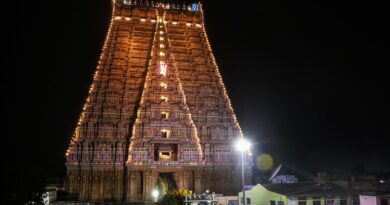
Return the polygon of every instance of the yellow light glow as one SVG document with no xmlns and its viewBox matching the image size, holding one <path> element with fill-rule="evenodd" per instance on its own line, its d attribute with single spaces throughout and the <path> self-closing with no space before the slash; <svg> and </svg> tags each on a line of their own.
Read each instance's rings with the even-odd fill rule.
<svg viewBox="0 0 390 205">
<path fill-rule="evenodd" d="M 160 85 L 161 88 L 166 89 L 167 89 L 167 84 L 163 82 L 161 82 Z"/>
<path fill-rule="evenodd" d="M 175 21 L 171 23 L 174 25 L 176 25 L 179 24 Z"/>
<path fill-rule="evenodd" d="M 160 34 L 164 34 L 164 32 L 162 31 L 159 32 Z"/>
<path fill-rule="evenodd" d="M 139 19 L 142 21 L 140 22 L 145 22 L 147 20 L 143 18 Z"/>
<path fill-rule="evenodd" d="M 123 18 L 121 16 L 117 16 L 116 15 L 115 20 L 121 20 Z"/>
<path fill-rule="evenodd" d="M 165 45 L 164 44 L 160 44 L 160 48 L 165 48 Z"/>
<path fill-rule="evenodd" d="M 264 153 L 257 157 L 256 161 L 256 165 L 259 170 L 264 171 L 268 171 L 272 169 L 274 164 L 274 161 L 271 155 L 267 154 Z"/>
<path fill-rule="evenodd" d="M 168 97 L 166 96 L 161 96 L 161 100 L 165 102 L 169 101 L 168 100 Z"/>
<path fill-rule="evenodd" d="M 161 112 L 161 118 L 166 119 L 170 118 L 169 117 L 169 113 L 167 112 Z"/>
<path fill-rule="evenodd" d="M 201 26 L 201 24 L 195 24 L 197 25 L 195 26 L 200 28 Z"/>
<path fill-rule="evenodd" d="M 162 129 L 161 131 L 162 133 L 162 137 L 165 138 L 169 138 L 170 131 L 166 129 Z"/>
<path fill-rule="evenodd" d="M 186 26 L 191 26 L 193 24 L 189 23 L 186 23 Z"/>
<path fill-rule="evenodd" d="M 165 56 L 165 52 L 162 52 L 162 51 L 158 54 L 161 56 Z"/>
<path fill-rule="evenodd" d="M 125 17 L 126 22 L 127 21 L 130 21 L 132 19 L 129 17 Z"/>
<path fill-rule="evenodd" d="M 159 39 L 160 41 L 164 41 L 164 37 L 160 37 Z"/>
<path fill-rule="evenodd" d="M 155 23 L 157 21 L 153 19 L 153 20 L 150 21 L 153 23 Z"/>
</svg>

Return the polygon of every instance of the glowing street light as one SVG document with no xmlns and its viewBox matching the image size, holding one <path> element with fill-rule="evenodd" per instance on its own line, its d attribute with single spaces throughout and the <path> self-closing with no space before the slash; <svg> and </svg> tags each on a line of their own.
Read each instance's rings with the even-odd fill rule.
<svg viewBox="0 0 390 205">
<path fill-rule="evenodd" d="M 155 188 L 152 192 L 152 197 L 153 195 L 154 202 L 158 202 L 157 201 L 159 195 L 159 191 L 156 189 Z"/>
<path fill-rule="evenodd" d="M 251 143 L 247 140 L 242 137 L 236 143 L 236 148 L 240 153 L 241 151 L 241 162 L 242 164 L 241 169 L 242 187 L 242 191 L 243 195 L 242 204 L 245 205 L 246 205 L 245 189 L 245 185 L 244 168 L 244 153 L 250 151 Z"/>
<path fill-rule="evenodd" d="M 251 143 L 247 140 L 243 138 L 242 138 L 238 140 L 236 144 L 236 149 L 241 152 L 243 153 L 244 152 L 249 151 L 250 147 L 251 147 Z"/>
</svg>

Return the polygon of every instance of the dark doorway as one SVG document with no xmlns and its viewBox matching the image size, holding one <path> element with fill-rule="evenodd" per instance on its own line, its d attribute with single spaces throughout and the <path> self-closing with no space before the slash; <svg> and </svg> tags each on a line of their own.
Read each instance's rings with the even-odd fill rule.
<svg viewBox="0 0 390 205">
<path fill-rule="evenodd" d="M 156 186 L 160 192 L 160 193 L 165 194 L 168 192 L 175 190 L 177 187 L 176 188 L 176 183 L 174 177 L 173 178 L 173 173 L 159 173 L 159 175 Z"/>
</svg>

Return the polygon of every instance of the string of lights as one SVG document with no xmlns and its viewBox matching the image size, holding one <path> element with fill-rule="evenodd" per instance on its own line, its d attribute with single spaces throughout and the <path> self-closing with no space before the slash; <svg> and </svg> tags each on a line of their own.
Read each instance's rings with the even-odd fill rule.
<svg viewBox="0 0 390 205">
<path fill-rule="evenodd" d="M 70 144 L 71 145 L 75 144 L 79 137 L 79 133 L 80 127 L 85 120 L 87 105 L 90 101 L 90 99 L 95 91 L 95 82 L 99 76 L 101 67 L 99 63 L 94 74 L 93 75 L 93 82 L 90 87 L 88 93 L 88 97 L 87 97 L 83 107 L 82 112 L 78 121 L 77 124 L 76 128 L 72 136 L 72 138 Z M 112 29 L 114 22 L 114 18 L 116 11 L 116 5 L 115 7 L 116 0 L 112 0 L 112 5 L 111 18 L 106 38 L 105 38 L 101 54 L 99 58 L 100 60 L 103 59 L 104 52 L 103 52 L 107 47 L 107 45 L 109 41 L 109 39 L 112 34 Z M 64 155 L 68 157 L 70 150 L 70 145 L 69 147 Z"/>
<path fill-rule="evenodd" d="M 212 60 L 213 63 L 216 69 L 216 73 L 218 77 L 220 85 L 222 85 L 222 86 L 224 97 L 226 100 L 228 104 L 228 106 L 232 114 L 235 125 L 236 125 L 239 132 L 240 137 L 244 137 L 244 135 L 236 117 L 235 112 L 232 106 L 230 98 L 229 99 L 228 94 L 225 86 L 223 82 L 222 77 L 220 73 L 219 68 L 218 66 L 212 50 L 206 31 L 204 19 L 204 13 L 202 5 L 200 5 L 200 9 L 199 10 L 201 14 L 202 23 L 203 27 L 203 33 L 206 38 L 205 39 L 207 43 L 207 46 L 211 56 Z"/>
</svg>

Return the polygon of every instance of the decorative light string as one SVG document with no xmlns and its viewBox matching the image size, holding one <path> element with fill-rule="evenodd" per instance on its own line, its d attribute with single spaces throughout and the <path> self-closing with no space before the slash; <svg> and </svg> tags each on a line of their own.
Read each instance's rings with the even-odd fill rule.
<svg viewBox="0 0 390 205">
<path fill-rule="evenodd" d="M 203 27 L 203 32 L 206 38 L 207 47 L 211 56 L 212 63 L 214 64 L 219 83 L 222 86 L 224 97 L 227 101 L 228 107 L 232 113 L 234 122 L 236 125 L 239 132 L 240 137 L 244 136 L 241 128 L 239 124 L 224 84 L 209 41 L 208 38 L 205 27 L 203 6 L 200 4 L 199 9 L 201 16 Z M 70 143 L 72 145 L 76 143 L 80 136 L 80 131 L 82 123 L 84 123 L 86 115 L 86 110 L 92 96 L 95 91 L 95 86 L 96 80 L 100 75 L 102 60 L 105 54 L 103 51 L 100 56 L 99 64 L 93 76 L 93 82 L 90 87 L 88 95 L 84 104 L 83 109 Z M 179 87 L 186 110 L 187 110 L 191 126 L 194 130 L 194 134 L 198 148 L 200 159 L 203 155 L 198 135 L 196 126 L 193 121 L 191 113 L 189 109 L 186 101 L 186 97 L 183 89 L 181 81 L 178 75 L 178 71 L 176 68 L 176 63 L 174 59 L 173 53 L 171 51 L 171 45 L 170 40 L 171 39 L 167 38 L 167 43 L 170 50 L 170 56 L 174 65 L 172 67 L 175 71 L 175 77 L 177 78 Z M 116 18 L 115 14 L 116 12 L 116 0 L 112 0 L 112 14 L 107 36 L 106 37 L 103 46 L 102 51 L 106 50 L 108 46 L 108 43 L 112 33 L 112 29 Z M 139 122 L 140 114 L 140 108 L 137 112 L 137 117 L 134 125 L 132 131 L 132 138 L 135 137 L 136 126 Z M 164 11 L 163 17 L 159 20 L 157 25 L 161 22 L 164 27 L 165 31 L 167 32 L 166 23 L 165 18 L 166 12 Z M 153 43 L 151 51 L 152 53 L 155 46 L 155 42 L 157 37 L 158 26 L 155 26 L 155 33 L 153 37 Z M 144 87 L 141 96 L 141 105 L 144 100 L 145 90 L 149 83 L 145 80 Z M 151 59 L 149 59 L 147 71 L 146 79 L 150 78 Z M 135 142 L 131 142 L 129 148 L 130 153 L 133 148 Z M 71 146 L 70 145 L 65 155 L 67 156 L 69 155 Z M 202 27 L 202 26 L 196 23 L 196 27 Z M 158 18 L 158 11 L 156 8 L 156 15 Z M 173 26 L 177 24 L 177 22 L 172 22 Z M 187 26 L 191 25 L 190 23 L 186 23 Z M 164 37 L 160 37 L 160 39 L 164 40 Z M 155 22 L 155 20 L 151 20 L 151 22 Z"/>
<path fill-rule="evenodd" d="M 199 7 L 199 9 L 201 16 L 203 27 L 203 32 L 206 38 L 207 46 L 209 50 L 212 60 L 213 63 L 216 69 L 217 74 L 218 78 L 219 81 L 222 86 L 225 99 L 227 100 L 228 106 L 232 113 L 233 117 L 233 119 L 239 131 L 240 137 L 244 137 L 242 130 L 239 124 L 233 108 L 229 97 L 228 96 L 226 88 L 223 82 L 222 77 L 220 73 L 219 68 L 217 64 L 209 41 L 208 38 L 206 31 L 204 19 L 203 5 L 201 3 Z"/>
<path fill-rule="evenodd" d="M 185 94 L 178 74 L 178 70 L 176 69 L 176 65 L 171 66 L 175 78 L 178 84 L 179 91 L 187 113 L 188 119 L 192 128 L 193 132 L 193 136 L 195 139 L 196 147 L 197 145 L 198 160 L 201 160 L 203 155 L 195 123 L 194 123 L 189 109 L 187 103 Z M 156 8 L 156 15 L 158 19 L 153 39 L 152 52 L 156 45 L 157 41 L 156 41 L 158 32 L 159 33 L 162 35 L 167 32 L 166 23 L 165 18 L 166 14 L 165 10 L 162 17 L 158 15 L 158 11 Z M 147 72 L 146 79 L 141 97 L 141 104 L 143 104 L 145 99 L 145 93 L 149 86 L 149 81 L 153 72 L 151 68 L 151 63 L 152 59 L 150 59 L 148 64 L 148 68 Z M 136 134 L 137 126 L 140 123 L 139 120 L 141 116 L 142 109 L 138 109 L 137 114 L 137 118 L 135 123 L 133 127 L 132 134 L 133 138 L 137 138 Z M 169 37 L 166 41 L 170 52 L 171 61 L 175 64 L 174 56 L 171 51 L 171 46 Z M 130 145 L 129 150 L 131 153 L 135 148 L 136 141 L 133 139 Z M 163 26 L 164 31 L 157 32 L 160 26 Z M 164 72 L 159 74 L 166 75 L 166 67 L 164 67 Z M 164 65 L 168 65 L 164 61 L 160 59 L 160 65 L 162 61 Z M 132 161 L 132 157 L 129 156 L 128 163 Z M 159 40 L 164 40 L 164 37 L 160 37 Z M 160 55 L 160 58 L 165 56 L 167 55 Z M 161 46 L 164 48 L 166 46 Z"/>
<path fill-rule="evenodd" d="M 147 69 L 146 73 L 147 72 L 145 81 L 141 96 L 140 104 L 142 105 L 144 102 L 146 88 L 148 87 L 148 80 L 152 74 L 151 71 L 153 72 L 151 68 L 150 70 L 151 66 L 152 58 L 150 58 L 148 64 Z M 141 109 L 138 109 L 137 112 L 137 117 L 135 122 L 133 126 L 132 133 L 132 139 L 135 139 L 136 137 L 136 125 L 140 123 L 139 120 L 141 116 Z M 153 42 L 151 50 L 151 52 L 152 54 L 154 49 L 156 38 L 157 38 L 158 22 L 155 27 L 155 29 L 152 42 Z M 129 147 L 129 155 L 132 151 L 135 143 L 135 140 L 132 140 Z M 129 156 L 128 159 L 127 163 L 131 162 L 132 158 L 132 157 Z M 156 17 L 158 17 L 158 11 L 156 8 Z"/>
<path fill-rule="evenodd" d="M 72 137 L 70 144 L 71 145 L 74 145 L 80 136 L 79 135 L 80 126 L 81 126 L 85 119 L 85 113 L 87 108 L 87 104 L 91 101 L 90 100 L 92 94 L 95 90 L 95 80 L 98 78 L 100 69 L 101 69 L 101 60 L 103 59 L 104 51 L 106 50 L 109 39 L 111 35 L 113 25 L 115 20 L 116 4 L 116 0 L 112 0 L 112 7 L 111 18 L 106 38 L 105 39 L 100 57 L 99 63 L 95 72 L 93 76 L 93 81 L 89 89 L 88 96 L 85 102 L 79 119 L 75 130 Z M 66 152 L 65 156 L 67 157 L 69 155 L 71 146 L 69 146 L 69 147 Z"/>
<path fill-rule="evenodd" d="M 168 46 L 167 46 L 170 50 L 170 55 L 173 66 L 171 66 L 175 71 L 174 73 L 176 78 L 178 82 L 179 87 L 185 107 L 186 110 L 188 114 L 191 126 L 193 127 L 195 140 L 196 140 L 196 144 L 198 148 L 199 157 L 198 160 L 201 161 L 203 154 L 202 149 L 200 143 L 200 139 L 199 139 L 196 126 L 192 118 L 192 116 L 188 106 L 184 90 L 182 86 L 181 81 L 179 77 L 178 70 L 177 70 L 175 58 L 172 51 L 171 50 L 172 48 L 170 40 L 167 34 L 167 42 Z M 164 25 L 165 32 L 168 33 L 167 29 L 165 24 Z M 164 19 L 165 17 L 165 11 L 164 13 Z"/>
</svg>

